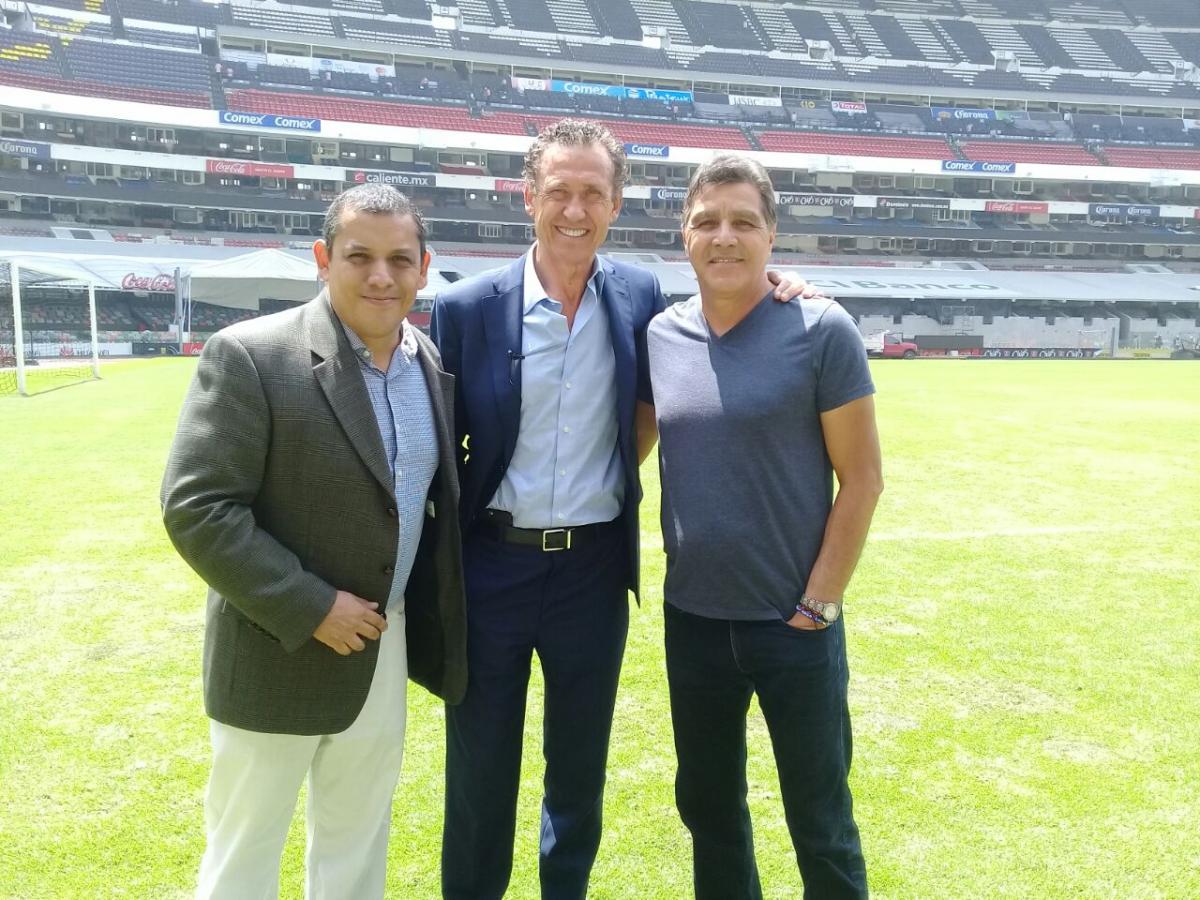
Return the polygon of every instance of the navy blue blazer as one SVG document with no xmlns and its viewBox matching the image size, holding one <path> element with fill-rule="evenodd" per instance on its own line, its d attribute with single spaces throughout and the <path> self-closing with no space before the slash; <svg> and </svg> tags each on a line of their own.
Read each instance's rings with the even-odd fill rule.
<svg viewBox="0 0 1200 900">
<path fill-rule="evenodd" d="M 510 358 L 522 349 L 523 279 L 526 254 L 507 266 L 459 281 L 439 292 L 432 310 L 431 335 L 441 354 L 444 369 L 456 377 L 455 423 L 461 491 L 460 511 L 464 536 L 495 494 L 514 454 L 520 420 L 521 391 L 519 371 Z M 619 451 L 625 476 L 625 498 L 622 516 L 629 549 L 628 587 L 638 594 L 639 538 L 638 506 L 642 495 L 639 477 L 635 430 L 635 405 L 638 398 L 651 403 L 645 329 L 652 317 L 667 306 L 655 275 L 634 266 L 599 256 L 605 282 L 601 297 L 607 313 L 615 359 Z"/>
</svg>

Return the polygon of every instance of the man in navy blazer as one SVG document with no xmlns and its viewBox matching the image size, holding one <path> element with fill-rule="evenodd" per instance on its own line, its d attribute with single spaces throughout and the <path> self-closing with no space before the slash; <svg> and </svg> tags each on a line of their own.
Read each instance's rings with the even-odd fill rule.
<svg viewBox="0 0 1200 900">
<path fill-rule="evenodd" d="M 463 704 L 447 708 L 447 787 L 442 860 L 443 895 L 448 898 L 500 898 L 510 878 L 527 688 L 533 650 L 539 655 L 545 682 L 545 794 L 542 807 L 540 874 L 543 898 L 583 898 L 599 843 L 607 750 L 628 618 L 627 592 L 638 588 L 639 461 L 655 441 L 645 350 L 645 328 L 666 302 L 652 273 L 596 256 L 619 209 L 627 170 L 622 145 L 602 125 L 566 119 L 542 131 L 527 155 L 525 202 L 538 240 L 528 253 L 505 268 L 456 283 L 438 295 L 430 330 L 457 385 L 456 431 L 460 446 L 461 508 L 468 607 L 468 688 Z"/>
<path fill-rule="evenodd" d="M 446 803 L 442 855 L 443 897 L 476 900 L 502 897 L 510 879 L 526 698 L 532 654 L 538 652 L 545 683 L 543 748 L 546 761 L 539 866 L 542 898 L 583 898 L 599 844 L 607 754 L 618 679 L 628 626 L 628 590 L 638 591 L 639 465 L 657 440 L 645 347 L 646 325 L 666 304 L 653 274 L 596 255 L 620 209 L 627 167 L 622 145 L 601 124 L 567 119 L 545 128 L 528 151 L 524 169 L 526 210 L 533 219 L 536 244 L 506 268 L 460 281 L 438 294 L 430 327 L 446 370 L 455 376 L 468 632 L 468 687 L 462 704 L 447 707 Z M 782 284 L 779 292 L 790 299 L 805 286 Z"/>
</svg>

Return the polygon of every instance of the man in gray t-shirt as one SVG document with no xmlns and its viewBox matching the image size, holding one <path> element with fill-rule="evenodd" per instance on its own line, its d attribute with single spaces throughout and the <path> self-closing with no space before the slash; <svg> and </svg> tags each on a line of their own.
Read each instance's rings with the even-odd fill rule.
<svg viewBox="0 0 1200 900">
<path fill-rule="evenodd" d="M 678 764 L 676 792 L 680 813 L 693 838 L 695 891 L 698 898 L 761 898 L 746 797 L 746 714 L 752 693 L 757 695 L 771 734 L 788 825 L 807 897 L 865 897 L 866 873 L 848 785 L 851 745 L 841 601 L 862 548 L 882 483 L 872 384 L 861 339 L 850 315 L 826 298 L 774 304 L 764 273 L 775 234 L 775 193 L 762 166 L 738 156 L 719 156 L 696 171 L 685 202 L 683 236 L 701 288 L 699 296 L 662 312 L 650 324 L 647 337 L 660 449 L 663 536 L 668 561 L 665 586 L 667 667 Z"/>
</svg>

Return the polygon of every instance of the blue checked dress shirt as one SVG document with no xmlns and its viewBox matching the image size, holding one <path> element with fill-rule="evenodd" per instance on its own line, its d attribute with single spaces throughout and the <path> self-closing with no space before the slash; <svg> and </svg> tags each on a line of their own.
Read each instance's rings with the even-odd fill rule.
<svg viewBox="0 0 1200 900">
<path fill-rule="evenodd" d="M 391 472 L 399 522 L 399 536 L 393 580 L 386 609 L 398 612 L 403 609 L 403 595 L 421 536 L 428 492 L 438 465 L 438 446 L 431 401 L 425 376 L 417 355 L 417 343 L 407 319 L 403 325 L 403 336 L 385 373 L 371 363 L 369 351 L 355 332 L 343 324 L 344 331 L 359 361 L 360 369 L 378 425 Z"/>
<path fill-rule="evenodd" d="M 536 247 L 525 257 L 522 344 L 523 359 L 513 373 L 520 377 L 521 399 L 519 430 L 514 454 L 490 507 L 511 512 L 515 526 L 525 528 L 555 528 L 610 521 L 620 516 L 625 486 L 618 445 L 615 361 L 607 314 L 601 299 L 604 273 L 596 260 L 573 325 L 569 331 L 560 302 L 548 297 L 532 264 Z"/>
</svg>

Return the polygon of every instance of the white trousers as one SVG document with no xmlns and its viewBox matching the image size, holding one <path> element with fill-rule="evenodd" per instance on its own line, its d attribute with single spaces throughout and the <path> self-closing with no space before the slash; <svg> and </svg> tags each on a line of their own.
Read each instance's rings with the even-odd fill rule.
<svg viewBox="0 0 1200 900">
<path fill-rule="evenodd" d="M 364 708 L 349 729 L 336 735 L 310 736 L 251 732 L 214 721 L 210 723 L 213 763 L 206 796 L 206 847 L 198 875 L 197 900 L 273 900 L 278 897 L 280 860 L 301 785 L 308 777 L 306 875 L 306 896 L 311 900 L 383 898 L 392 799 L 401 767 L 406 720 L 407 660 L 404 613 L 389 611 L 389 627 L 381 637 L 378 663 Z"/>
</svg>

